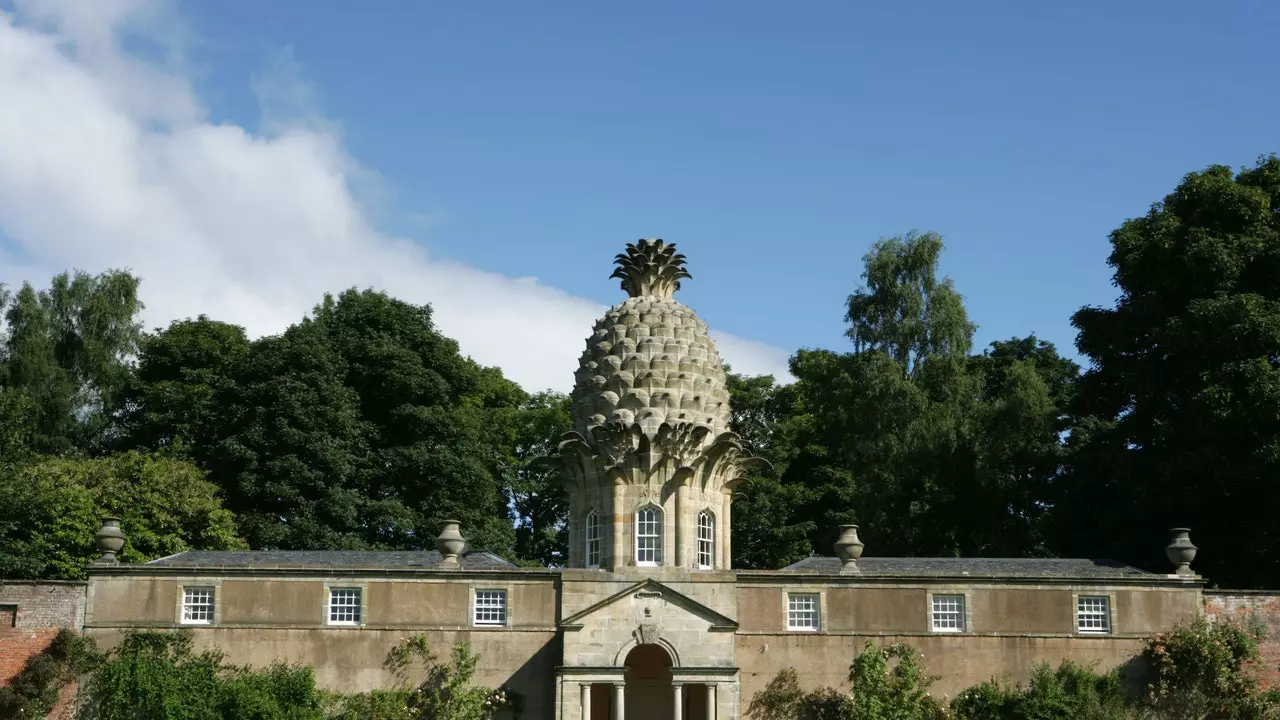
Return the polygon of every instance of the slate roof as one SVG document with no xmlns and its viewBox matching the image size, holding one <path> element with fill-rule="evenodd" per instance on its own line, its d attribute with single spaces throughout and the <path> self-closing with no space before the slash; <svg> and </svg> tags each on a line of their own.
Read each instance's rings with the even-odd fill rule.
<svg viewBox="0 0 1280 720">
<path fill-rule="evenodd" d="M 1144 570 L 1111 560 L 1039 558 L 933 558 L 863 557 L 857 562 L 861 575 L 967 577 L 993 577 L 1129 579 L 1154 576 Z M 793 571 L 823 573 L 838 573 L 841 567 L 840 559 L 833 557 L 810 557 L 783 568 L 782 572 Z"/>
<path fill-rule="evenodd" d="M 344 568 L 411 569 L 438 567 L 442 558 L 438 551 L 188 551 L 147 562 L 146 566 L 208 568 Z M 462 570 L 502 570 L 519 569 L 516 565 L 490 552 L 466 552 L 461 557 Z"/>
</svg>

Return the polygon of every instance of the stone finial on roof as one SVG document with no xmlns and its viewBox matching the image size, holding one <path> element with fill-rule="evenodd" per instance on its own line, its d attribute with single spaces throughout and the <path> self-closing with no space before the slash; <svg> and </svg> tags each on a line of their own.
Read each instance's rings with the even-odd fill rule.
<svg viewBox="0 0 1280 720">
<path fill-rule="evenodd" d="M 119 526 L 120 518 L 112 517 L 104 517 L 99 529 L 95 535 L 95 546 L 102 554 L 95 564 L 114 564 L 118 563 L 116 555 L 123 547 L 125 538 Z"/>
<path fill-rule="evenodd" d="M 834 546 L 836 556 L 841 560 L 842 565 L 840 571 L 842 573 L 852 573 L 859 572 L 857 562 L 863 553 L 864 544 L 859 538 L 857 532 L 860 526 L 852 524 L 840 525 L 840 534 Z"/>
<path fill-rule="evenodd" d="M 460 568 L 460 556 L 466 550 L 467 542 L 460 532 L 460 521 L 454 520 L 444 520 L 441 534 L 436 539 L 436 546 L 442 558 L 440 568 Z"/>
<path fill-rule="evenodd" d="M 1191 576 L 1197 575 L 1190 567 L 1190 563 L 1195 559 L 1198 548 L 1189 540 L 1189 528 L 1173 528 L 1169 530 L 1170 540 L 1165 549 L 1166 555 L 1175 566 L 1176 575 Z"/>
<path fill-rule="evenodd" d="M 615 262 L 618 266 L 610 277 L 621 279 L 621 287 L 631 297 L 653 296 L 670 299 L 680 287 L 680 279 L 692 278 L 685 267 L 686 257 L 677 252 L 674 244 L 669 244 L 661 239 L 642 239 L 627 245 L 626 252 L 616 255 Z"/>
</svg>

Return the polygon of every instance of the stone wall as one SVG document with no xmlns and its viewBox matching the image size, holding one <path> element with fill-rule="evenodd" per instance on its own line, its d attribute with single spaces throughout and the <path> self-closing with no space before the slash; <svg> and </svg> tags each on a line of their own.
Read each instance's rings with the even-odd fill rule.
<svg viewBox="0 0 1280 720">
<path fill-rule="evenodd" d="M 336 577 L 322 576 L 219 575 L 187 576 L 101 575 L 91 579 L 85 633 L 106 650 L 115 646 L 129 629 L 182 630 L 190 632 L 197 648 L 220 648 L 230 663 L 265 666 L 277 660 L 311 665 L 319 686 L 340 693 L 392 688 L 396 679 L 382 666 L 387 654 L 399 641 L 414 634 L 424 634 L 438 659 L 446 661 L 455 643 L 466 643 L 481 657 L 474 682 L 489 687 L 504 686 L 524 697 L 527 717 L 553 717 L 555 668 L 562 654 L 555 622 L 558 594 L 555 576 L 520 572 L 496 573 L 443 573 L 412 579 L 395 579 L 376 574 Z M 325 620 L 327 588 L 332 585 L 362 588 L 362 616 L 358 626 L 328 625 Z M 182 589 L 188 585 L 216 588 L 215 621 L 209 625 L 185 625 L 180 622 Z M 472 625 L 472 593 L 477 589 L 503 589 L 509 593 L 506 625 L 490 627 Z"/>
<path fill-rule="evenodd" d="M 754 696 L 785 667 L 795 668 L 803 685 L 809 688 L 834 687 L 847 690 L 849 666 L 868 640 L 881 647 L 894 643 L 907 643 L 922 653 L 924 674 L 939 677 L 930 690 L 934 696 L 945 700 L 974 685 L 993 678 L 1016 682 L 1026 680 L 1036 662 L 1047 662 L 1056 667 L 1062 660 L 1069 659 L 1087 666 L 1108 669 L 1123 665 L 1141 650 L 1143 640 L 1135 638 L 1101 637 L 1094 638 L 1023 635 L 927 634 L 811 634 L 792 633 L 772 635 L 737 635 L 737 655 L 741 669 L 741 706 L 745 710 Z"/>
<path fill-rule="evenodd" d="M 969 583 L 873 580 L 869 579 L 791 578 L 755 576 L 737 588 L 739 630 L 736 639 L 736 658 L 741 670 L 741 696 L 743 708 L 782 668 L 793 667 L 807 687 L 847 687 L 849 666 L 869 640 L 882 647 L 892 643 L 907 643 L 922 653 L 924 673 L 938 678 L 931 691 L 937 696 L 950 696 L 993 677 L 1012 682 L 1026 681 L 1038 661 L 1056 666 L 1067 659 L 1103 670 L 1123 666 L 1139 653 L 1148 635 L 1194 617 L 1201 608 L 1199 586 L 1145 587 L 1099 584 L 1002 584 L 978 580 Z M 1111 625 L 1108 634 L 1079 634 L 1074 624 L 1077 594 L 1107 595 L 1111 600 Z M 928 596 L 932 593 L 959 594 L 965 598 L 965 628 L 958 632 L 931 632 Z M 787 631 L 785 598 L 790 591 L 818 595 L 821 617 L 818 631 Z"/>
<path fill-rule="evenodd" d="M 44 650 L 61 628 L 80 629 L 83 625 L 85 606 L 85 587 L 84 583 L 47 581 L 41 582 L 11 582 L 0 582 L 0 685 L 5 684 L 24 666 L 28 658 Z"/>
<path fill-rule="evenodd" d="M 1239 623 L 1247 628 L 1258 627 L 1265 631 L 1265 638 L 1261 647 L 1261 661 L 1258 670 L 1263 687 L 1269 689 L 1280 689 L 1280 591 L 1265 591 L 1205 590 L 1204 595 L 1204 612 L 1209 619 L 1226 619 Z"/>
</svg>

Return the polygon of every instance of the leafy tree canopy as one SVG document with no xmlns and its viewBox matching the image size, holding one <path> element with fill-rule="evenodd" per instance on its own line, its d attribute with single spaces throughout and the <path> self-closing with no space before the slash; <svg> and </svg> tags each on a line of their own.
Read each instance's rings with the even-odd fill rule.
<svg viewBox="0 0 1280 720">
<path fill-rule="evenodd" d="M 572 429 L 570 397 L 562 393 L 543 392 L 535 395 L 511 413 L 510 424 L 512 456 L 506 464 L 506 488 L 515 523 L 516 540 L 515 557 L 540 566 L 562 566 L 567 562 L 568 544 L 568 499 L 558 467 L 539 460 L 552 455 L 562 435 Z"/>
<path fill-rule="evenodd" d="M 936 233 L 912 234 L 879 242 L 865 258 L 865 286 L 849 298 L 848 318 L 855 351 L 799 350 L 791 360 L 794 385 L 780 387 L 770 378 L 732 378 L 733 426 L 773 467 L 748 476 L 735 503 L 735 562 L 750 567 L 778 567 L 812 552 L 829 555 L 836 525 L 853 522 L 863 525 L 864 540 L 880 555 L 1022 555 L 1047 553 L 1040 525 L 1048 493 L 1062 466 L 1061 435 L 1068 424 L 1064 408 L 1079 368 L 1034 336 L 995 343 L 980 355 L 968 355 L 974 326 L 967 319 L 961 298 L 948 279 L 937 279 L 942 240 Z"/>
<path fill-rule="evenodd" d="M 350 290 L 324 299 L 309 317 L 280 334 L 246 343 L 241 329 L 205 319 L 175 323 L 144 343 L 128 418 L 129 442 L 150 449 L 188 445 L 184 451 L 209 470 L 211 479 L 223 489 L 243 535 L 254 548 L 306 549 L 355 548 L 431 549 L 443 518 L 458 518 L 475 546 L 510 553 L 514 538 L 504 498 L 502 470 L 510 455 L 512 413 L 525 399 L 524 393 L 496 370 L 483 368 L 459 354 L 456 343 L 435 330 L 429 307 L 411 305 L 378 292 Z"/>
<path fill-rule="evenodd" d="M 1110 263 L 1121 295 L 1113 308 L 1085 307 L 1074 315 L 1079 348 L 1092 362 L 1075 392 L 1071 472 L 1063 483 L 1056 516 L 1059 548 L 1066 553 L 1106 553 L 1151 567 L 1160 567 L 1163 532 L 1170 526 L 1187 526 L 1210 541 L 1196 561 L 1201 572 L 1224 584 L 1250 587 L 1280 584 L 1280 535 L 1270 509 L 1280 502 L 1280 413 L 1280 193 L 1280 158 L 1273 155 L 1238 173 L 1220 165 L 1187 175 L 1178 187 L 1144 216 L 1127 221 L 1112 233 Z"/>
<path fill-rule="evenodd" d="M 48 289 L 38 291 L 28 283 L 14 294 L 0 287 L 0 305 L 5 321 L 4 333 L 0 333 L 0 388 L 25 394 L 30 403 L 24 423 L 32 451 L 66 455 L 100 448 L 110 427 L 110 415 L 130 377 L 129 358 L 137 351 L 142 329 L 135 316 L 143 307 L 137 296 L 139 280 L 125 271 L 111 271 L 96 275 L 63 273 L 54 277 Z"/>
<path fill-rule="evenodd" d="M 142 562 L 190 549 L 242 549 L 244 545 L 235 533 L 233 516 L 222 507 L 215 488 L 198 468 L 185 461 L 133 452 L 96 459 L 48 458 L 28 464 L 0 479 L 0 578 L 82 578 L 88 565 L 98 557 L 93 538 L 104 516 L 118 516 L 127 541 L 119 558 L 124 562 Z"/>
</svg>

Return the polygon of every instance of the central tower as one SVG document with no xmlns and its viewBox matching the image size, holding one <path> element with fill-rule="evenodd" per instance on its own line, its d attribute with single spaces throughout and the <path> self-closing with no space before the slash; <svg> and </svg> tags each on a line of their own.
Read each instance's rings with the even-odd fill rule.
<svg viewBox="0 0 1280 720">
<path fill-rule="evenodd" d="M 616 256 L 614 273 L 630 297 L 606 311 L 585 343 L 572 393 L 574 429 L 557 446 L 570 502 L 570 566 L 616 570 L 628 567 L 682 567 L 698 571 L 730 568 L 730 504 L 746 459 L 739 437 L 729 431 L 730 407 L 725 371 L 705 323 L 672 296 L 690 276 L 676 247 L 659 239 L 641 239 Z"/>
</svg>

